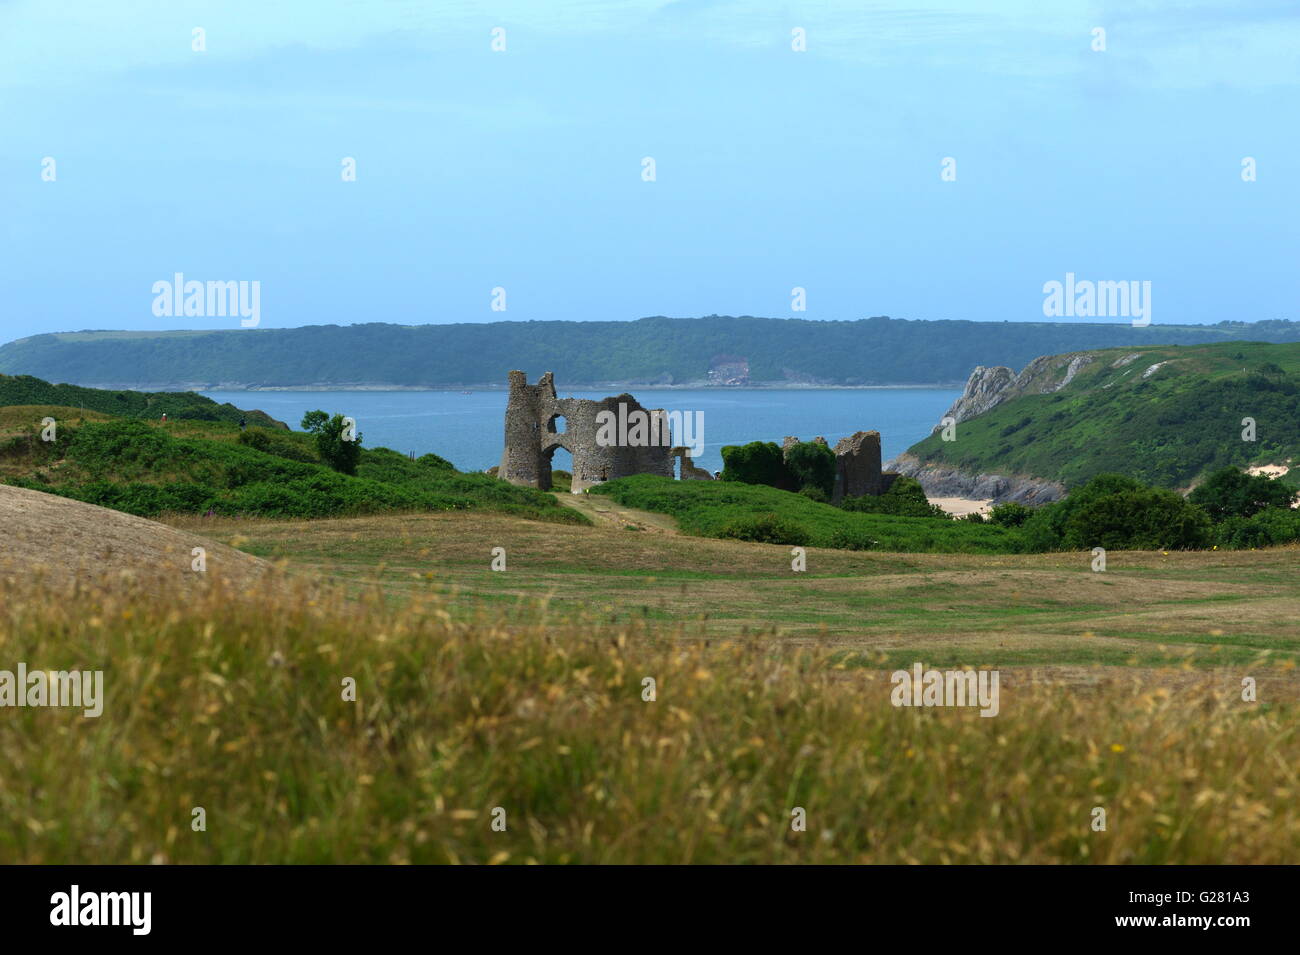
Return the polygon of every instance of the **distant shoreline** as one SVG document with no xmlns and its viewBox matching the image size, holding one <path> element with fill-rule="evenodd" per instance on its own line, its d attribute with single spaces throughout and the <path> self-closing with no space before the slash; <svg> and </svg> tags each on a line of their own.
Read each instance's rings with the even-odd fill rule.
<svg viewBox="0 0 1300 955">
<path fill-rule="evenodd" d="M 410 392 L 451 393 L 467 391 L 482 392 L 507 392 L 508 385 L 498 383 L 453 385 L 434 387 L 373 384 L 252 385 L 226 383 L 204 384 L 174 383 L 158 383 L 97 383 L 84 386 L 104 389 L 152 392 L 184 391 L 205 392 Z M 645 384 L 629 382 L 582 383 L 564 382 L 561 391 L 605 391 L 615 395 L 621 391 L 672 391 L 701 390 L 727 392 L 756 390 L 771 391 L 812 390 L 962 390 L 965 382 L 850 385 L 787 383 L 752 383 L 741 385 L 720 385 L 705 383 L 669 384 Z"/>
</svg>

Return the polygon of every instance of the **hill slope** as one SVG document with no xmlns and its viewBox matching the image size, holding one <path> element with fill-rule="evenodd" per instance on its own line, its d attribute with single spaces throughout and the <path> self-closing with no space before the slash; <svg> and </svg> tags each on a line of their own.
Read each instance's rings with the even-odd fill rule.
<svg viewBox="0 0 1300 955">
<path fill-rule="evenodd" d="M 408 326 L 385 324 L 196 332 L 87 332 L 33 336 L 0 347 L 0 372 L 27 374 L 90 385 L 141 388 L 225 389 L 315 386 L 330 389 L 364 386 L 415 388 L 503 385 L 505 369 L 553 370 L 566 387 L 617 384 L 801 384 L 858 385 L 958 383 L 974 364 L 1021 366 L 1040 355 L 1116 346 L 1189 345 L 1233 340 L 1300 341 L 1300 322 L 1278 321 L 1200 326 L 1063 323 L 982 323 L 963 321 L 911 321 L 886 318 L 834 321 L 712 316 L 696 319 L 647 318 L 630 322 L 509 322 Z M 35 397 L 20 403 L 77 403 Z"/>
<path fill-rule="evenodd" d="M 67 384 L 55 384 L 29 375 L 11 376 L 0 373 L 0 406 L 24 406 L 49 405 L 88 410 L 115 416 L 139 418 L 160 418 L 165 414 L 172 419 L 237 422 L 244 418 L 249 424 L 287 429 L 287 425 L 258 410 L 242 410 L 229 403 L 219 404 L 211 399 L 191 392 L 161 392 L 149 393 L 125 390 L 104 390 Z"/>
<path fill-rule="evenodd" d="M 140 585 L 155 592 L 186 593 L 218 577 L 232 589 L 245 590 L 264 578 L 272 568 L 268 563 L 220 543 L 146 519 L 67 498 L 0 484 L 0 525 L 5 529 L 0 541 L 0 573 L 42 578 L 42 582 L 57 586 L 59 595 L 68 596 L 73 582 L 111 584 L 127 573 Z M 201 546 L 205 552 L 205 569 L 201 574 L 194 569 L 192 550 Z"/>
<path fill-rule="evenodd" d="M 1120 472 L 1163 487 L 1185 488 L 1210 471 L 1224 466 L 1285 465 L 1300 457 L 1300 344 L 1235 343 L 1208 346 L 1131 348 L 1069 353 L 1035 359 L 1018 376 L 1006 368 L 977 368 L 948 415 L 956 419 L 955 440 L 945 442 L 941 430 L 910 448 L 893 466 L 920 479 L 929 491 L 955 492 L 953 482 L 985 480 L 983 493 L 1002 498 L 1033 498 L 1034 484 L 1072 488 L 1103 472 Z M 1242 439 L 1247 417 L 1255 422 L 1255 441 Z M 1002 475 L 1001 486 L 989 476 Z"/>
<path fill-rule="evenodd" d="M 355 475 L 337 472 L 321 461 L 311 434 L 254 428 L 244 431 L 226 422 L 116 418 L 84 421 L 69 414 L 60 423 L 54 441 L 41 440 L 38 414 L 50 406 L 0 408 L 0 482 L 68 497 L 147 518 L 166 513 L 240 515 L 279 518 L 368 514 L 392 511 L 481 510 L 503 512 L 539 520 L 586 524 L 584 515 L 559 505 L 552 494 L 513 485 L 485 474 L 457 472 L 450 463 L 430 453 L 415 460 L 386 448 L 361 448 Z M 17 424 L 25 413 L 30 423 L 24 427 Z"/>
</svg>

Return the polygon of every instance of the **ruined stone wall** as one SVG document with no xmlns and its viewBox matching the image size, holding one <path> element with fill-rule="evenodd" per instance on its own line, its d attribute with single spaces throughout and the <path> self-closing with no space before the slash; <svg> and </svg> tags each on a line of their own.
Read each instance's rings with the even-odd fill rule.
<svg viewBox="0 0 1300 955">
<path fill-rule="evenodd" d="M 895 472 L 882 473 L 881 454 L 881 439 L 878 431 L 860 431 L 841 439 L 834 448 L 836 459 L 836 477 L 832 499 L 832 503 L 837 503 L 848 497 L 883 494 L 898 476 Z"/>
<path fill-rule="evenodd" d="M 688 448 L 684 447 L 673 447 L 672 452 L 673 456 L 680 458 L 680 480 L 714 480 L 714 476 L 706 469 L 698 467 L 694 464 Z"/>
<path fill-rule="evenodd" d="M 864 495 L 879 495 L 885 493 L 899 476 L 897 472 L 883 472 L 881 461 L 881 439 L 878 431 L 859 431 L 853 435 L 843 438 L 835 445 L 836 473 L 832 499 L 832 503 L 838 503 L 846 497 L 856 497 Z M 799 437 L 785 436 L 782 445 L 783 455 L 787 457 L 792 447 L 800 442 Z M 827 444 L 824 437 L 816 437 L 814 443 Z"/>
<path fill-rule="evenodd" d="M 497 476 L 512 483 L 547 490 L 551 489 L 551 461 L 556 448 L 564 448 L 572 454 L 573 494 L 611 479 L 638 474 L 654 474 L 673 478 L 672 449 L 659 438 L 667 433 L 666 417 L 661 409 L 644 409 L 629 393 L 596 401 L 572 398 L 558 399 L 552 373 L 543 374 L 537 385 L 529 385 L 524 371 L 509 372 L 510 389 L 505 418 L 505 445 Z M 644 445 L 619 444 L 616 430 L 612 433 L 613 441 L 607 444 L 597 440 L 599 425 L 596 417 L 604 410 L 626 421 L 633 411 L 648 412 L 651 420 Z M 629 437 L 639 437 L 634 431 Z"/>
</svg>

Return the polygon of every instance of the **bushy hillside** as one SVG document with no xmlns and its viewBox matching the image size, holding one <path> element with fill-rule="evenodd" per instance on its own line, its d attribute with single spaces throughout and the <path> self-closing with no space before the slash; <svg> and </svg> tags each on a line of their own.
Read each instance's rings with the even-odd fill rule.
<svg viewBox="0 0 1300 955">
<path fill-rule="evenodd" d="M 1246 338 L 1265 341 L 1300 341 L 1300 323 L 1281 321 L 1193 326 L 1031 322 L 908 321 L 881 317 L 852 321 L 817 321 L 747 317 L 710 316 L 696 319 L 647 318 L 629 322 L 508 322 L 406 326 L 380 323 L 200 332 L 88 332 L 38 335 L 0 347 L 0 371 L 37 375 L 88 384 L 123 386 L 244 387 L 306 385 L 333 387 L 364 384 L 435 388 L 503 382 L 506 369 L 551 370 L 567 386 L 603 383 L 686 383 L 707 381 L 713 362 L 727 356 L 747 364 L 750 383 L 800 382 L 847 385 L 963 382 L 974 364 L 1022 366 L 1039 355 L 1116 346 L 1207 343 Z"/>
<path fill-rule="evenodd" d="M 263 429 L 242 432 L 232 424 L 188 421 L 164 424 L 130 418 L 60 426 L 54 442 L 42 441 L 36 425 L 0 442 L 0 479 L 11 484 L 60 495 L 146 517 L 168 512 L 310 518 L 386 512 L 485 509 L 536 519 L 585 524 L 586 518 L 558 504 L 551 494 L 514 486 L 484 474 L 463 474 L 434 454 L 414 460 L 386 448 L 362 449 L 356 476 L 339 473 L 319 462 L 310 435 Z"/>
<path fill-rule="evenodd" d="M 1101 473 L 1121 473 L 1161 487 L 1184 488 L 1220 467 L 1278 464 L 1300 459 L 1300 344 L 1233 343 L 1203 346 L 1110 349 L 1072 357 L 1070 362 L 1043 363 L 1042 380 L 1022 384 L 1034 393 L 1023 393 L 956 425 L 955 440 L 945 441 L 940 431 L 910 448 L 906 454 L 927 465 L 957 468 L 967 472 L 1027 475 L 1076 487 Z M 1249 438 L 1247 417 L 1253 420 L 1255 441 Z"/>
<path fill-rule="evenodd" d="M 0 406 L 54 405 L 87 410 L 123 417 L 144 418 L 161 418 L 165 413 L 169 419 L 238 422 L 243 418 L 250 424 L 286 428 L 284 424 L 257 410 L 244 411 L 228 403 L 220 404 L 195 392 L 143 392 L 124 390 L 104 390 L 68 384 L 56 384 L 28 375 L 13 376 L 0 374 Z"/>
</svg>

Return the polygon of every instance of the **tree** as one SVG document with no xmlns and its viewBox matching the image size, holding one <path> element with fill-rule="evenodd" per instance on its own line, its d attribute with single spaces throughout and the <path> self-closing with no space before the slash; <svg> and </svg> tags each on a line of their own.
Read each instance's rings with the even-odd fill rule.
<svg viewBox="0 0 1300 955">
<path fill-rule="evenodd" d="M 340 414 L 331 415 L 321 410 L 314 410 L 306 413 L 301 421 L 304 430 L 315 435 L 317 450 L 322 461 L 341 474 L 355 475 L 360 459 L 362 435 L 358 431 L 348 439 L 345 435 L 347 428 L 344 417 Z"/>
<path fill-rule="evenodd" d="M 1204 509 L 1216 523 L 1231 517 L 1248 518 L 1268 507 L 1289 508 L 1295 495 L 1295 490 L 1280 481 L 1261 475 L 1250 475 L 1233 467 L 1226 467 L 1211 474 L 1207 480 L 1191 492 L 1188 500 Z"/>
</svg>

